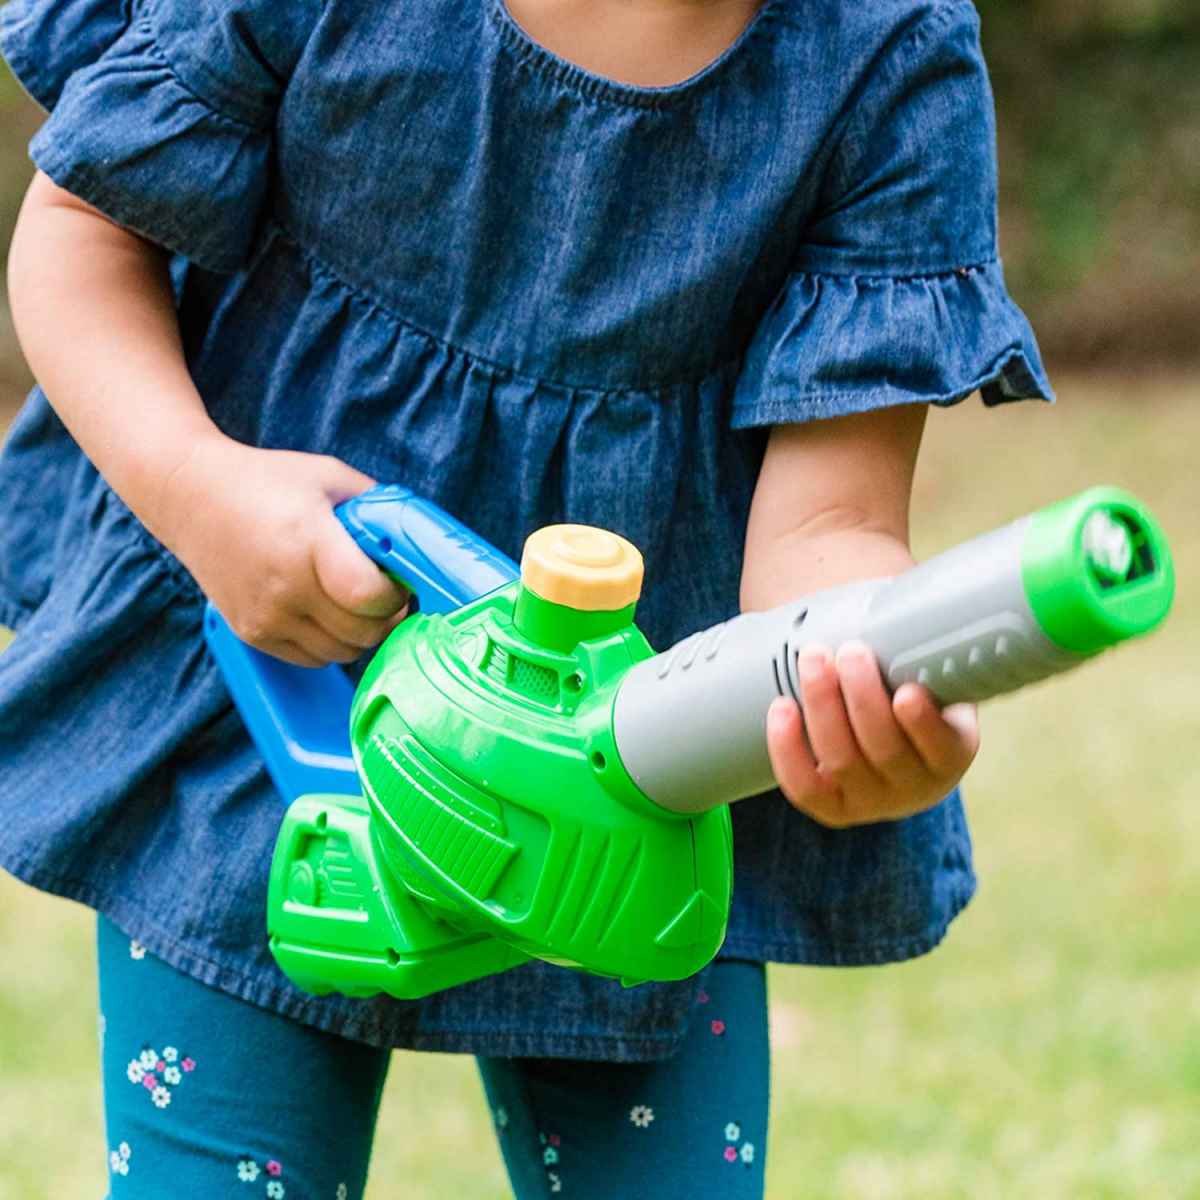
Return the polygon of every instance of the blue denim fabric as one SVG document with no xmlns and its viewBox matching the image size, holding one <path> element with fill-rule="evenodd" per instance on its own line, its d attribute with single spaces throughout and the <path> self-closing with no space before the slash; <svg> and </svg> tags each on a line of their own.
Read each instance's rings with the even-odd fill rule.
<svg viewBox="0 0 1200 1200">
<path fill-rule="evenodd" d="M 955 403 L 980 388 L 986 403 L 1050 395 L 1030 329 L 1005 292 L 996 251 L 994 129 L 974 10 L 965 0 L 768 0 L 737 44 L 693 80 L 660 90 L 626 86 L 590 75 L 530 42 L 499 1 L 15 0 L 0 11 L 0 47 L 30 92 L 53 110 L 30 153 L 56 182 L 175 253 L 179 313 L 190 369 L 217 423 L 244 442 L 325 452 L 431 497 L 513 556 L 534 527 L 561 519 L 611 526 L 643 549 L 648 581 L 638 620 L 656 646 L 735 613 L 743 534 L 767 426 L 906 402 Z M 9 501 L 0 531 L 0 618 L 22 630 L 0 664 L 0 864 L 33 884 L 92 904 L 164 959 L 210 985 L 362 1042 L 503 1055 L 652 1059 L 670 1054 L 685 1032 L 694 984 L 629 989 L 537 964 L 415 1004 L 306 997 L 283 980 L 265 950 L 262 904 L 279 805 L 200 639 L 201 598 L 192 579 L 97 476 L 35 390 L 10 434 L 0 471 Z M 839 832 L 819 828 L 774 796 L 737 807 L 737 887 L 726 953 L 745 959 L 834 964 L 879 963 L 928 951 L 973 891 L 969 841 L 958 797 L 907 821 Z"/>
</svg>

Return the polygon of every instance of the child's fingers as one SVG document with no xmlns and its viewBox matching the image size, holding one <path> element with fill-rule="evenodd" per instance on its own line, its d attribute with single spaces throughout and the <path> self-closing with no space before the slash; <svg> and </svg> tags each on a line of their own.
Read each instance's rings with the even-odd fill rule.
<svg viewBox="0 0 1200 1200">
<path fill-rule="evenodd" d="M 377 647 L 407 613 L 407 606 L 392 617 L 364 617 L 341 608 L 323 594 L 319 594 L 312 599 L 308 615 L 328 634 L 338 641 L 357 648 L 360 652 Z"/>
<path fill-rule="evenodd" d="M 896 717 L 931 774 L 936 779 L 954 783 L 963 775 L 975 756 L 979 745 L 979 730 L 975 705 L 954 705 L 940 713 L 926 690 L 914 684 L 905 684 L 897 692 L 892 703 Z"/>
<path fill-rule="evenodd" d="M 812 751 L 821 768 L 844 789 L 856 791 L 876 788 L 881 781 L 863 755 L 846 711 L 837 671 L 827 651 L 820 647 L 807 647 L 800 653 L 798 660 L 804 725 Z"/>
<path fill-rule="evenodd" d="M 334 638 L 309 617 L 291 616 L 284 624 L 276 626 L 271 636 L 252 639 L 250 643 L 263 652 L 292 664 L 310 668 L 319 668 L 335 662 L 346 664 L 354 661 L 363 654 L 361 649 Z"/>
<path fill-rule="evenodd" d="M 941 713 L 943 720 L 958 730 L 966 743 L 970 746 L 972 757 L 978 752 L 980 741 L 980 730 L 977 705 L 969 703 L 959 703 L 946 706 Z"/>
<path fill-rule="evenodd" d="M 869 647 L 860 642 L 847 642 L 838 649 L 836 660 L 847 715 L 858 746 L 872 768 L 888 782 L 902 783 L 925 774 L 925 767 L 917 752 L 897 720 L 876 659 Z"/>
<path fill-rule="evenodd" d="M 296 666 L 312 669 L 320 668 L 328 664 L 308 652 L 296 641 L 289 639 L 278 639 L 259 644 L 257 648 L 263 652 Z"/>
<path fill-rule="evenodd" d="M 315 621 L 310 618 L 299 618 L 291 637 L 302 651 L 318 661 L 320 665 L 335 663 L 347 664 L 353 662 L 362 655 L 363 651 L 360 647 L 342 641 L 332 636 Z"/>
<path fill-rule="evenodd" d="M 838 790 L 819 771 L 806 747 L 803 734 L 803 721 L 799 706 L 792 699 L 781 697 L 772 702 L 767 715 L 767 745 L 773 773 L 780 788 L 793 805 L 805 811 L 831 809 L 839 802 Z"/>
<path fill-rule="evenodd" d="M 331 512 L 328 521 L 313 549 L 313 564 L 319 586 L 326 596 L 339 608 L 349 613 L 371 618 L 390 618 L 404 606 L 408 597 L 408 591 L 390 578 L 361 551 Z"/>
</svg>

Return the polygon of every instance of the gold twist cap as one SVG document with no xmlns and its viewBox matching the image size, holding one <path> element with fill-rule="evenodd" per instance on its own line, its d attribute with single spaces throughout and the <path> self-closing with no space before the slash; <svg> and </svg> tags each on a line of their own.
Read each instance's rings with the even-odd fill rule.
<svg viewBox="0 0 1200 1200">
<path fill-rule="evenodd" d="M 530 535 L 525 544 L 521 565 L 522 584 L 544 601 L 578 610 L 591 612 L 620 610 L 636 602 L 640 596 L 644 567 L 642 555 L 630 541 L 608 531 L 587 525 L 561 524 L 541 528 Z"/>
</svg>

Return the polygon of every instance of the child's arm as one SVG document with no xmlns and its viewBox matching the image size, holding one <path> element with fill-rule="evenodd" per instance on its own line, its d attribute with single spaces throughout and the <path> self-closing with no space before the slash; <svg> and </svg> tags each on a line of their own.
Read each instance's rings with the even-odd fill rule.
<svg viewBox="0 0 1200 1200">
<path fill-rule="evenodd" d="M 23 204 L 9 258 L 9 290 L 17 332 L 27 360 L 58 415 L 97 468 L 150 531 L 180 558 L 239 635 L 261 649 L 304 666 L 351 660 L 386 636 L 405 595 L 364 557 L 333 515 L 333 506 L 371 486 L 371 479 L 332 457 L 252 448 L 227 438 L 210 419 L 185 363 L 165 253 L 109 220 L 38 173 Z"/>
<path fill-rule="evenodd" d="M 908 513 L 912 480 L 926 412 L 924 405 L 909 405 L 803 424 L 773 427 L 753 500 L 747 534 L 741 594 L 743 610 L 764 610 L 800 596 L 860 578 L 901 573 L 914 563 L 908 545 Z M 799 670 L 804 712 L 791 700 L 777 699 L 768 716 L 768 742 L 775 776 L 790 803 L 827 826 L 846 826 L 902 817 L 935 805 L 959 782 L 977 752 L 979 735 L 974 705 L 951 706 L 940 713 L 922 687 L 905 683 L 890 700 L 871 652 L 864 645 L 841 647 L 836 664 L 820 649 L 800 654 Z"/>
</svg>

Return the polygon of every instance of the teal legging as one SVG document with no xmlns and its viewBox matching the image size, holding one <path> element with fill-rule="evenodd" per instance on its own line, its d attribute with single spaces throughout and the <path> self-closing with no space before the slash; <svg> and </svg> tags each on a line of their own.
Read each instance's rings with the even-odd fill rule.
<svg viewBox="0 0 1200 1200">
<path fill-rule="evenodd" d="M 379 1103 L 390 1053 L 321 1033 L 200 984 L 152 957 L 102 917 L 98 930 L 102 1059 L 111 1200 L 139 1200 L 173 1195 L 218 1200 L 358 1200 L 363 1195 Z M 706 1200 L 754 1200 L 763 1196 L 769 1086 L 765 978 L 760 964 L 721 961 L 710 971 L 682 1051 L 665 1063 L 627 1064 L 565 1060 L 480 1058 L 478 1065 L 516 1200 L 560 1195 L 580 1200 L 702 1197 Z M 375 1196 L 407 1196 L 402 1181 L 375 1180 Z"/>
</svg>

